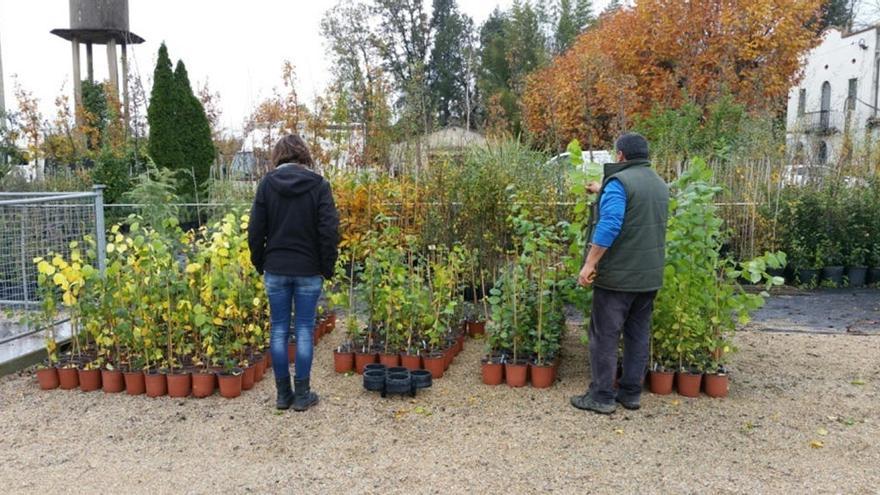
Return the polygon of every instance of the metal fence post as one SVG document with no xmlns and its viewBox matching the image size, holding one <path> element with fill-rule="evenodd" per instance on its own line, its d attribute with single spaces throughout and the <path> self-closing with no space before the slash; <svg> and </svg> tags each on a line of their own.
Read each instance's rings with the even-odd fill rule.
<svg viewBox="0 0 880 495">
<path fill-rule="evenodd" d="M 25 305 L 29 301 L 27 269 L 28 258 L 26 248 L 26 241 L 25 237 L 27 228 L 26 221 L 27 207 L 22 205 L 21 209 L 20 230 L 21 228 L 20 244 L 21 254 L 20 263 L 22 282 L 23 296 Z"/>
<path fill-rule="evenodd" d="M 95 223 L 97 252 L 96 252 L 99 271 L 104 275 L 106 268 L 106 244 L 103 193 L 104 185 L 97 184 L 93 186 L 94 194 Z"/>
</svg>

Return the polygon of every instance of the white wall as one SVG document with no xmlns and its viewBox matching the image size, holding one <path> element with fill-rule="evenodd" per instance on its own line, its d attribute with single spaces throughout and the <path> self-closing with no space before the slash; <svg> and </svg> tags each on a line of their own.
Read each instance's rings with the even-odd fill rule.
<svg viewBox="0 0 880 495">
<path fill-rule="evenodd" d="M 842 124 L 845 113 L 845 106 L 848 93 L 848 81 L 852 78 L 858 78 L 857 99 L 851 122 L 851 132 L 858 133 L 864 131 L 868 118 L 874 114 L 870 105 L 874 105 L 875 91 L 875 61 L 877 45 L 877 29 L 873 28 L 844 37 L 836 28 L 826 31 L 823 42 L 804 57 L 805 64 L 803 77 L 797 86 L 792 87 L 789 92 L 787 112 L 787 126 L 790 147 L 800 140 L 809 151 L 819 136 L 802 135 L 798 132 L 803 126 L 798 116 L 799 89 L 806 89 L 805 113 L 818 112 L 821 108 L 821 89 L 824 82 L 829 82 L 831 89 L 830 109 L 832 125 L 838 122 Z M 841 133 L 823 138 L 829 146 L 829 158 L 833 158 L 842 140 Z"/>
</svg>

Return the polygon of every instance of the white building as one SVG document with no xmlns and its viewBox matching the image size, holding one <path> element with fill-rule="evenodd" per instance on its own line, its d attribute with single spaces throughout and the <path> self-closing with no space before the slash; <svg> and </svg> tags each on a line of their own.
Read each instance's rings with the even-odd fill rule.
<svg viewBox="0 0 880 495">
<path fill-rule="evenodd" d="M 836 162 L 840 157 L 844 142 L 844 136 L 848 134 L 856 144 L 861 142 L 865 135 L 880 124 L 877 113 L 880 61 L 878 25 L 867 29 L 846 34 L 836 29 L 830 29 L 825 32 L 822 42 L 805 56 L 804 73 L 799 85 L 791 88 L 788 98 L 786 130 L 788 148 L 796 164 L 822 165 Z"/>
</svg>

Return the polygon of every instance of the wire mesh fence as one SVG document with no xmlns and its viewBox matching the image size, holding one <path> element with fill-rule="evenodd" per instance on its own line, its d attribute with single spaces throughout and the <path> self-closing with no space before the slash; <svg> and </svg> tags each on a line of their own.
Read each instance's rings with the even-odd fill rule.
<svg viewBox="0 0 880 495">
<path fill-rule="evenodd" d="M 81 242 L 86 235 L 95 238 L 100 269 L 104 259 L 104 234 L 103 197 L 101 185 L 90 192 L 68 193 L 0 193 L 0 309 L 19 309 L 36 305 L 39 301 L 37 290 L 37 271 L 33 259 L 51 252 L 69 256 L 71 240 Z"/>
</svg>

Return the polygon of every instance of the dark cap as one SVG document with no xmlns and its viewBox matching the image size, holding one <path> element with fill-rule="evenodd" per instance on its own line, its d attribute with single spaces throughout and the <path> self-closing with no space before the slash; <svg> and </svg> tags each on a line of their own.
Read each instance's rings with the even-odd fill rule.
<svg viewBox="0 0 880 495">
<path fill-rule="evenodd" d="M 647 140 L 638 133 L 630 132 L 622 135 L 618 138 L 615 144 L 616 150 L 622 152 L 626 160 L 641 159 L 647 159 L 649 156 L 649 148 Z"/>
</svg>

